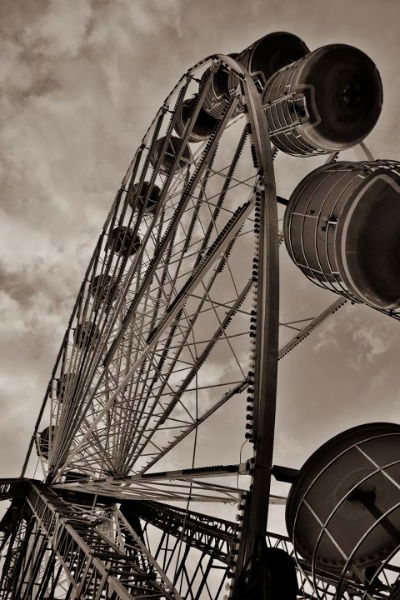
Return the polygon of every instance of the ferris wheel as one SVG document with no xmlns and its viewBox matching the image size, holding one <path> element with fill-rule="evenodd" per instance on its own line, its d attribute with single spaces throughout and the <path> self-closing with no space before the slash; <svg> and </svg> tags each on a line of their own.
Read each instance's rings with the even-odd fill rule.
<svg viewBox="0 0 400 600">
<path fill-rule="evenodd" d="M 187 71 L 165 100 L 143 138 L 116 195 L 80 287 L 38 417 L 20 478 L 0 480 L 0 498 L 12 500 L 0 524 L 2 556 L 0 599 L 218 599 L 399 598 L 400 455 L 398 448 L 399 424 L 375 423 L 345 431 L 317 450 L 299 471 L 273 463 L 278 363 L 347 302 L 363 304 L 396 320 L 400 319 L 399 228 L 400 164 L 390 160 L 374 160 L 363 141 L 379 119 L 382 102 L 381 80 L 373 61 L 356 47 L 336 43 L 312 51 L 294 34 L 280 32 L 267 35 L 239 54 L 209 56 Z M 320 157 L 320 166 L 306 174 L 289 199 L 276 196 L 273 160 L 278 152 L 305 158 Z M 291 257 L 297 276 L 309 280 L 307 303 L 294 306 L 288 287 L 280 292 L 280 272 Z M 268 530 L 268 508 L 286 504 L 287 535 L 273 534 Z M 340 152 L 360 144 L 364 161 L 337 160 Z M 291 485 L 289 497 L 271 493 L 271 478 Z"/>
</svg>

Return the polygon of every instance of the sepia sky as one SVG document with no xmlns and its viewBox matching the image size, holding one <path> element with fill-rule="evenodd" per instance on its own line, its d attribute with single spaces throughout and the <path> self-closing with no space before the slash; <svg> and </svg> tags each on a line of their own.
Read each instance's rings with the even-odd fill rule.
<svg viewBox="0 0 400 600">
<path fill-rule="evenodd" d="M 0 176 L 1 180 L 0 233 L 0 476 L 18 476 L 34 423 L 83 273 L 101 226 L 130 159 L 160 104 L 184 71 L 207 54 L 239 51 L 269 31 L 286 30 L 300 35 L 311 49 L 333 42 L 351 43 L 368 53 L 380 69 L 384 88 L 383 114 L 367 142 L 374 156 L 400 160 L 400 127 L 398 117 L 400 32 L 399 28 L 400 6 L 397 0 L 287 0 L 17 0 L 2 0 L 0 4 L 0 116 Z M 277 425 L 276 461 L 297 468 L 319 444 L 346 427 L 373 420 L 400 421 L 399 324 L 365 308 L 348 306 L 287 357 L 280 373 Z M 278 190 L 286 196 L 310 166 L 283 157 L 277 162 Z M 293 268 L 284 263 L 288 278 Z"/>
</svg>

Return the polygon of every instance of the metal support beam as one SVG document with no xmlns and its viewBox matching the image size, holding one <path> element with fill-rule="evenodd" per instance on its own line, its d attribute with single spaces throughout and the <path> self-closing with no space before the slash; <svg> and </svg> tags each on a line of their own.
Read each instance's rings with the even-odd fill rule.
<svg viewBox="0 0 400 600">
<path fill-rule="evenodd" d="M 42 484 L 31 484 L 27 497 L 27 505 L 35 522 L 37 535 L 44 536 L 53 553 L 62 566 L 68 580 L 74 599 L 94 600 L 103 596 L 115 600 L 131 600 L 132 598 L 182 600 L 163 572 L 154 568 L 153 560 L 135 533 L 130 532 L 130 553 L 110 541 L 98 528 L 99 519 L 88 511 L 84 513 L 60 498 L 48 487 Z M 38 560 L 34 563 L 32 546 L 29 538 L 30 549 L 24 556 L 29 558 L 25 571 L 14 574 L 14 589 L 19 591 L 18 599 L 31 598 L 26 589 L 36 580 L 30 565 L 40 565 Z M 43 552 L 44 548 L 37 550 Z"/>
</svg>

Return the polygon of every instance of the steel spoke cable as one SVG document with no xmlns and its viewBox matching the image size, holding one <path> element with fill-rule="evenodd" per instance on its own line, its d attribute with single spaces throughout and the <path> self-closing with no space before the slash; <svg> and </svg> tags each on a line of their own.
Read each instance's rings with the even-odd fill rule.
<svg viewBox="0 0 400 600">
<path fill-rule="evenodd" d="M 236 363 L 240 370 L 243 377 L 245 377 L 245 373 L 242 367 L 241 362 L 238 357 L 230 341 L 230 338 L 227 336 L 225 331 L 223 331 L 222 334 L 224 339 L 227 343 L 234 358 Z M 213 311 L 219 323 L 221 324 L 220 318 L 215 308 L 216 307 L 213 307 Z"/>
<path fill-rule="evenodd" d="M 176 268 L 174 278 L 168 277 L 168 282 L 170 286 L 170 292 L 166 299 L 167 305 L 170 303 L 173 293 L 177 294 L 176 287 L 176 282 L 179 277 L 179 271 L 183 261 L 183 257 L 186 253 L 188 247 L 190 243 L 190 235 L 185 236 L 186 242 L 183 247 L 181 255 Z M 192 219 L 191 223 L 193 224 L 197 219 L 196 208 L 195 210 Z M 167 261 L 166 268 L 164 272 L 166 276 L 169 276 L 168 267 L 168 263 Z M 160 289 L 163 289 L 163 283 L 159 282 Z M 183 277 L 190 272 L 180 275 Z M 187 319 L 186 311 L 184 308 L 184 313 Z M 150 331 L 154 327 L 155 323 L 153 323 Z M 158 278 L 157 275 L 156 273 L 156 278 Z"/>
<path fill-rule="evenodd" d="M 232 271 L 230 267 L 228 257 L 226 260 L 226 265 L 228 269 L 236 295 L 238 294 L 238 290 L 236 284 Z M 213 216 L 211 209 L 207 204 L 210 213 L 211 221 L 215 230 L 217 235 L 219 234 L 218 227 L 216 221 Z M 204 234 L 205 234 L 205 230 L 202 223 L 200 219 L 199 218 L 199 222 Z"/>
<path fill-rule="evenodd" d="M 129 447 L 131 443 L 132 433 L 130 433 L 132 426 L 136 419 L 136 415 L 138 408 L 138 404 L 135 400 L 135 404 L 132 408 L 129 418 L 126 415 L 125 426 L 125 442 L 122 451 L 124 458 L 124 464 L 125 462 L 125 457 Z M 146 379 L 141 382 L 145 385 L 146 383 Z M 140 382 L 138 377 L 138 379 L 137 386 Z M 135 392 L 134 399 L 137 395 Z M 149 413 L 150 417 L 152 415 Z"/>
<path fill-rule="evenodd" d="M 228 386 L 229 385 L 233 385 L 242 384 L 244 380 L 240 380 L 236 381 L 232 381 L 219 383 L 208 384 L 204 385 L 199 385 L 198 387 L 188 388 L 184 391 L 186 392 L 190 392 L 198 390 L 209 389 Z M 163 394 L 168 395 L 168 391 Z"/>
<path fill-rule="evenodd" d="M 140 216 L 141 216 L 139 213 L 139 219 L 137 221 L 139 224 L 140 220 Z M 148 158 L 149 160 L 149 157 Z"/>
<path fill-rule="evenodd" d="M 217 170 L 212 168 L 210 171 L 210 179 L 217 176 L 221 176 L 225 179 L 227 175 L 223 172 L 231 169 L 232 162 Z M 240 180 L 234 177 L 231 179 L 237 183 L 233 186 L 228 188 L 231 189 L 237 187 L 237 185 L 245 184 L 253 179 L 254 179 L 255 175 L 252 175 L 244 180 Z M 174 194 L 178 194 L 183 190 L 177 190 Z M 216 197 L 216 194 L 209 197 L 212 198 Z M 246 124 L 244 128 L 246 131 Z M 225 129 L 228 129 L 228 125 Z"/>
<path fill-rule="evenodd" d="M 242 138 L 239 145 L 239 149 L 236 153 L 236 158 L 237 160 L 240 155 L 241 147 L 243 146 L 247 132 L 246 130 L 242 135 Z M 232 173 L 236 165 L 236 161 L 233 161 L 231 168 Z M 224 191 L 226 190 L 226 186 L 222 191 L 220 195 L 221 200 L 224 196 Z M 203 246 L 204 247 L 209 238 L 209 234 L 208 236 L 205 236 L 205 238 Z"/>
<path fill-rule="evenodd" d="M 69 405 L 68 404 L 68 400 L 66 397 L 66 401 L 65 406 Z M 50 422 L 50 431 L 52 434 L 52 429 L 51 425 L 52 425 Z M 72 348 L 72 356 L 74 356 L 73 352 L 74 350 L 73 346 Z M 49 441 L 50 445 L 51 447 L 51 436 Z M 77 352 L 76 355 L 78 354 Z M 65 408 L 64 411 L 65 413 Z"/>
<path fill-rule="evenodd" d="M 211 311 L 213 309 L 210 307 L 203 309 L 199 311 L 198 310 L 199 314 L 204 314 Z M 226 309 L 227 308 L 229 308 L 229 303 L 221 303 L 215 302 L 215 304 Z M 191 319 L 196 313 L 197 315 L 197 311 L 185 315 L 186 320 L 187 319 Z M 197 294 L 191 294 L 188 298 L 200 299 L 202 297 L 195 295 Z M 154 313 L 153 309 L 149 309 L 149 313 L 146 314 L 147 317 Z M 243 311 L 239 311 L 244 314 L 248 314 Z M 231 304 L 234 301 L 230 301 Z"/>
<path fill-rule="evenodd" d="M 172 411 L 177 399 L 181 397 L 186 388 L 196 375 L 198 370 L 208 356 L 216 342 L 223 329 L 229 325 L 230 321 L 235 313 L 235 305 L 233 305 L 231 311 L 227 313 L 224 319 L 220 325 L 212 340 L 206 346 L 193 368 L 185 378 L 171 400 L 167 410 L 166 410 L 162 419 L 165 421 L 166 416 Z M 237 305 L 241 304 L 252 286 L 252 282 L 251 280 L 244 288 L 238 298 Z M 132 465 L 138 456 L 143 446 L 138 451 L 136 455 L 133 456 Z M 144 435 L 144 431 L 142 431 L 140 438 Z M 152 433 L 154 433 L 154 429 L 153 427 Z"/>
<path fill-rule="evenodd" d="M 190 293 L 192 289 L 197 285 L 199 281 L 215 262 L 217 258 L 225 249 L 239 229 L 241 228 L 248 215 L 253 209 L 252 199 L 240 206 L 235 217 L 230 220 L 219 239 L 214 243 L 185 285 L 181 292 L 179 297 L 173 302 L 165 317 L 157 328 L 151 335 L 147 343 L 147 346 L 140 359 L 131 367 L 127 376 L 122 380 L 120 385 L 114 393 L 114 396 L 118 394 L 119 390 L 123 388 L 128 380 L 140 365 L 147 357 L 157 343 L 160 337 L 165 331 L 169 324 L 176 316 L 180 310 L 184 302 L 185 294 Z M 92 423 L 94 428 L 104 413 L 104 409 Z M 78 447 L 74 451 L 76 454 Z"/>
<path fill-rule="evenodd" d="M 107 275 L 110 267 L 111 268 L 113 255 L 113 247 L 109 253 L 110 257 L 108 261 L 108 266 L 109 268 L 106 269 Z M 87 296 L 87 298 L 90 298 L 90 294 L 92 290 L 89 288 Z M 117 262 L 116 266 L 113 270 L 118 270 L 118 261 L 119 263 L 118 259 Z M 114 215 L 115 215 L 114 219 L 114 223 L 115 223 L 116 217 L 116 211 L 114 211 Z M 112 222 L 111 223 L 110 229 L 114 226 Z M 104 274 L 104 269 L 102 269 L 101 274 Z M 121 217 L 119 217 L 120 222 L 121 221 Z M 118 205 L 116 208 L 118 209 Z M 100 252 L 99 255 L 100 257 Z"/>
<path fill-rule="evenodd" d="M 218 306 L 222 308 L 229 309 L 231 306 L 235 301 L 235 299 L 233 299 L 224 303 L 220 302 L 219 302 L 213 298 L 212 300 L 210 296 L 210 298 L 206 300 L 211 304 L 215 306 Z M 248 317 L 249 315 L 250 317 L 250 312 L 243 309 L 243 308 L 239 308 L 237 312 L 243 314 Z M 202 297 L 193 293 L 192 292 L 191 297 L 198 299 L 202 299 Z M 212 310 L 212 307 L 207 308 L 204 312 Z"/>
<path fill-rule="evenodd" d="M 116 417 L 118 410 L 118 408 L 114 402 L 107 414 L 108 420 L 108 434 L 106 437 L 106 443 L 104 446 L 104 455 L 102 461 L 102 465 L 106 459 L 109 466 L 109 470 L 112 471 L 115 466 L 115 457 L 113 456 L 108 457 L 110 438 L 112 437 L 114 444 L 117 437 L 118 439 L 118 429 L 117 424 L 115 424 Z M 119 368 L 121 368 L 122 360 L 123 360 L 122 353 L 120 353 L 119 362 Z M 104 379 L 107 386 L 107 380 L 109 376 L 106 375 Z M 122 389 L 121 395 L 124 396 L 124 392 Z M 117 358 L 118 361 L 118 355 Z"/>
<path fill-rule="evenodd" d="M 249 334 L 249 329 L 245 329 L 247 330 L 241 332 L 229 334 L 225 334 L 224 337 L 219 339 L 218 342 L 222 342 L 246 335 L 248 336 Z M 213 340 L 213 337 L 209 338 L 207 338 L 191 342 L 186 342 L 185 347 L 187 348 L 192 347 L 196 348 L 199 345 L 209 343 Z M 171 351 L 172 350 L 177 348 L 180 346 L 170 346 Z"/>
<path fill-rule="evenodd" d="M 174 292 L 176 295 L 176 283 L 181 265 L 183 260 L 183 256 L 187 253 L 187 250 L 190 245 L 190 234 L 184 231 L 185 236 L 184 243 L 183 247 L 180 253 L 180 259 L 177 267 L 175 271 L 175 275 L 173 280 L 169 277 L 169 283 L 171 287 L 169 295 L 167 297 L 167 303 L 168 305 Z M 164 288 L 164 283 L 166 277 L 169 276 L 169 272 L 168 268 L 169 268 L 171 264 L 167 257 L 166 266 L 162 275 L 164 281 L 159 281 L 159 289 L 161 292 Z M 198 210 L 194 205 L 194 211 L 192 216 L 191 225 L 189 225 L 189 230 L 193 228 L 194 224 L 197 219 Z M 155 323 L 155 315 L 152 323 L 150 331 L 154 327 Z M 151 361 L 149 361 L 149 365 L 148 374 L 150 371 L 151 365 Z M 200 197 L 197 205 L 199 208 L 201 199 Z M 209 171 L 207 170 L 205 177 L 207 177 Z M 136 394 L 141 396 L 144 394 L 138 394 L 138 390 Z M 145 406 L 146 402 L 142 402 L 143 406 Z M 157 272 L 155 275 L 158 280 Z"/>
<path fill-rule="evenodd" d="M 224 122 L 228 120 L 231 113 L 235 107 L 235 102 L 234 100 L 229 109 L 226 116 L 219 126 L 220 134 L 222 133 Z M 154 266 L 147 273 L 144 278 L 141 289 L 145 290 L 144 289 L 153 273 Z M 158 251 L 158 256 L 164 248 L 166 241 L 168 241 L 168 230 L 166 235 L 165 234 L 161 243 L 160 244 L 160 248 Z M 197 175 L 194 175 L 192 186 L 195 184 L 201 172 L 201 167 L 197 171 Z M 212 143 L 216 144 L 218 140 L 219 136 L 216 134 L 210 143 L 210 150 L 212 150 Z M 109 351 L 109 355 L 112 354 L 115 349 L 115 343 L 118 339 L 118 336 L 116 337 Z M 188 196 L 182 200 L 182 207 L 180 210 L 185 206 L 189 198 Z M 202 164 L 203 165 L 207 155 L 205 152 Z M 132 312 L 133 307 L 137 305 L 137 300 L 131 307 Z M 109 361 L 108 357 L 106 357 L 106 363 Z M 90 403 L 91 397 L 90 397 L 87 403 Z M 177 222 L 179 222 L 179 218 L 176 218 Z M 130 314 L 128 314 L 128 318 L 130 318 Z M 100 383 L 98 381 L 97 385 Z M 93 395 L 93 391 L 91 395 Z"/>
<path fill-rule="evenodd" d="M 190 216 L 196 225 L 195 234 L 186 245 L 186 253 L 177 253 L 173 260 L 165 261 L 167 245 L 163 245 L 171 230 L 168 225 L 160 226 L 156 217 L 144 226 L 149 240 L 129 278 L 123 269 L 123 290 L 113 308 L 104 312 L 107 319 L 122 318 L 122 322 L 110 327 L 97 318 L 109 333 L 107 339 L 104 332 L 92 347 L 93 355 L 85 357 L 75 352 L 74 361 L 78 356 L 86 372 L 87 384 L 85 391 L 82 377 L 82 403 L 79 407 L 80 415 L 74 415 L 76 429 L 72 441 L 73 451 L 68 453 L 67 460 L 78 465 L 80 459 L 87 460 L 94 465 L 99 458 L 92 436 L 97 435 L 111 444 L 110 459 L 116 464 L 119 448 L 127 431 L 124 417 L 135 390 L 141 391 L 137 406 L 145 395 L 160 395 L 159 404 L 153 413 L 144 404 L 142 415 L 146 420 L 150 414 L 163 421 L 164 427 L 159 427 L 160 435 L 149 439 L 148 435 L 154 422 L 145 431 L 146 447 L 140 455 L 141 460 L 159 459 L 166 449 L 162 429 L 172 429 L 182 424 L 185 434 L 191 425 L 188 419 L 180 424 L 179 418 L 182 414 L 179 402 L 168 414 L 171 405 L 168 398 L 164 400 L 168 384 L 176 388 L 177 375 L 184 365 L 183 360 L 187 359 L 185 379 L 193 373 L 195 404 L 194 409 L 191 394 L 193 385 L 188 382 L 184 391 L 184 403 L 192 416 L 196 413 L 194 433 L 195 441 L 192 460 L 195 464 L 199 414 L 199 398 L 219 396 L 218 405 L 222 399 L 219 393 L 202 395 L 201 391 L 231 385 L 231 381 L 225 383 L 206 385 L 208 379 L 201 370 L 202 345 L 216 342 L 208 333 L 208 327 L 201 336 L 202 326 L 210 315 L 213 330 L 224 321 L 223 308 L 226 317 L 236 304 L 222 306 L 224 295 L 218 296 L 216 288 L 211 289 L 210 282 L 215 282 L 213 270 L 217 264 L 221 266 L 217 279 L 221 285 L 235 289 L 243 287 L 231 269 L 234 260 L 229 254 L 237 238 L 243 240 L 238 251 L 246 247 L 248 232 L 241 229 L 253 210 L 254 198 L 229 215 L 225 210 L 235 199 L 232 193 L 220 209 L 221 215 L 217 225 L 206 213 L 212 214 L 216 207 L 205 198 L 212 190 L 204 185 L 204 201 L 207 205 L 196 213 L 195 204 L 200 202 L 201 190 L 198 198 L 190 194 L 176 205 L 171 223 L 178 221 L 179 236 L 190 230 Z M 243 357 L 232 339 L 241 335 L 241 313 L 234 312 L 234 327 L 223 333 L 223 354 L 230 357 L 229 378 L 237 382 Z M 199 501 L 214 495 L 215 489 L 191 480 L 177 489 L 180 497 L 188 505 L 184 516 L 187 520 L 189 503 L 197 495 Z M 150 293 L 151 285 L 160 276 L 166 264 L 169 282 L 164 289 L 170 301 L 157 303 L 157 290 Z M 196 260 L 196 246 L 192 246 L 199 232 L 205 234 L 211 224 L 209 243 L 204 246 L 206 252 Z M 186 186 L 183 171 L 171 180 L 194 191 L 202 184 L 200 177 L 194 186 L 192 177 Z M 192 165 L 184 173 L 192 171 L 195 180 L 203 162 L 203 152 L 208 156 L 211 146 L 205 142 L 198 166 Z M 184 566 L 179 585 L 192 587 L 193 579 Z M 106 261 L 100 261 L 92 275 L 106 269 Z M 151 242 L 156 231 L 163 232 L 158 245 Z M 182 539 L 176 557 L 176 568 L 181 560 Z M 162 358 L 164 368 L 157 373 L 155 367 Z M 191 294 L 199 288 L 204 290 L 198 299 Z M 225 499 L 237 502 L 237 488 L 234 496 L 229 494 Z M 221 300 L 221 306 L 213 305 L 212 296 Z M 171 372 L 171 380 L 164 384 L 166 372 Z M 159 175 L 156 167 L 153 172 L 153 183 Z M 114 492 L 111 482 L 107 487 L 109 495 Z M 164 489 L 164 496 L 172 498 L 173 494 Z M 65 348 L 72 353 L 75 349 L 67 343 Z M 226 228 L 219 225 L 228 217 Z M 105 353 L 106 357 L 101 364 L 97 362 Z M 167 347 L 170 332 L 173 343 Z M 203 575 L 207 572 L 200 563 L 200 570 Z M 138 319 L 135 325 L 131 325 L 134 315 Z M 55 405 L 55 418 L 60 407 Z M 203 592 L 210 594 L 207 584 Z M 190 365 L 191 351 L 195 355 Z M 192 260 L 196 263 L 190 273 Z M 235 391 L 238 395 L 245 386 Z M 170 139 L 167 134 L 164 147 Z M 188 213 L 192 204 L 194 213 Z M 142 170 L 143 180 L 147 172 Z M 180 152 L 186 145 L 182 142 Z M 137 485 L 138 498 L 141 492 Z M 250 280 L 250 291 L 254 282 Z M 93 300 L 88 305 L 93 308 Z"/>
<path fill-rule="evenodd" d="M 155 277 L 159 285 L 159 289 L 164 296 L 166 300 L 167 306 L 170 302 L 173 294 L 176 293 L 176 281 L 179 276 L 179 270 L 182 263 L 183 258 L 182 258 L 186 251 L 187 243 L 185 243 L 182 248 L 181 257 L 175 270 L 175 274 L 173 278 L 171 278 L 168 270 L 170 265 L 166 262 L 163 274 L 164 281 L 160 281 L 157 272 L 155 273 Z M 170 287 L 170 291 L 168 295 L 164 293 L 164 288 L 165 282 L 168 277 L 168 283 Z M 155 324 L 156 315 L 154 315 L 153 324 L 153 328 Z M 185 273 L 181 276 L 187 275 L 189 273 Z M 192 217 L 195 218 L 195 215 Z"/>
<path fill-rule="evenodd" d="M 135 171 L 139 163 L 134 157 L 122 182 L 121 190 L 126 189 L 129 180 L 134 181 Z M 184 74 L 170 93 L 165 101 L 163 106 L 166 106 L 186 80 L 192 76 L 188 74 Z M 33 444 L 34 438 L 38 425 L 43 413 L 43 408 L 47 400 L 47 394 L 46 394 L 35 431 L 28 449 L 27 458 L 24 465 L 23 470 L 25 470 L 28 458 Z M 156 121 L 159 116 L 158 112 L 150 125 L 144 137 L 144 144 L 145 144 L 155 126 Z M 215 60 L 215 58 L 211 57 L 200 61 L 192 68 L 195 70 L 204 66 L 211 60 Z M 135 156 L 140 158 L 140 154 L 143 150 L 143 142 Z M 53 374 L 57 367 L 58 362 L 57 360 Z M 73 314 L 70 319 L 73 320 Z"/>
<path fill-rule="evenodd" d="M 139 403 L 134 415 L 130 422 L 131 422 L 132 426 L 131 427 L 131 431 L 129 441 L 129 447 L 131 447 L 135 431 L 134 423 L 137 419 L 137 411 L 139 408 Z M 159 375 L 157 376 L 162 378 L 161 371 L 159 370 L 160 362 L 158 366 L 159 367 L 155 366 L 155 373 Z M 148 416 L 150 419 L 153 414 L 154 410 L 156 410 L 157 404 L 153 409 L 149 411 Z M 143 409 L 142 407 L 141 413 L 145 412 L 144 411 L 145 403 L 142 402 Z M 146 382 L 148 377 L 147 373 L 143 386 Z M 148 390 L 149 395 L 151 391 L 151 385 Z M 138 397 L 142 397 L 137 392 L 136 393 Z M 169 388 L 169 383 L 166 381 L 166 383 Z M 151 358 L 148 360 L 151 362 Z M 161 359 L 162 361 L 162 356 Z M 171 390 L 172 392 L 172 387 Z M 128 453 L 128 448 L 127 451 Z"/>
<path fill-rule="evenodd" d="M 245 185 L 253 190 L 254 185 L 253 185 L 257 175 L 253 175 L 248 177 L 248 178 L 244 180 L 240 180 L 236 179 L 236 183 L 227 187 L 226 190 L 227 192 L 235 189 L 242 185 Z M 207 201 L 212 207 L 218 206 L 211 201 L 219 196 L 220 194 L 219 192 L 213 194 L 208 197 Z M 233 211 L 226 207 L 221 206 L 221 210 L 226 212 L 229 214 L 233 214 Z M 174 219 L 171 217 L 166 219 L 166 223 Z M 192 197 L 195 201 L 199 198 L 192 194 Z M 226 175 L 220 175 L 225 179 L 226 179 Z M 251 184 L 248 182 L 252 182 Z"/>
<path fill-rule="evenodd" d="M 207 167 L 208 162 L 207 158 L 209 153 L 205 150 L 203 154 L 201 163 L 197 168 L 189 183 L 188 188 L 182 198 L 175 212 L 174 225 L 169 227 L 163 237 L 160 243 L 160 247 L 156 251 L 154 261 L 154 265 L 149 269 L 144 278 L 142 285 L 142 290 L 145 290 L 152 277 L 156 267 L 163 253 L 165 247 L 168 243 L 170 231 L 172 233 L 179 224 L 181 216 L 184 212 L 186 207 L 189 202 L 191 192 L 196 186 L 201 176 L 203 169 Z M 218 142 L 219 138 L 222 133 L 226 120 L 227 122 L 236 105 L 234 100 L 230 106 L 224 118 L 219 125 L 218 132 L 211 137 L 208 143 L 208 148 L 211 153 L 213 148 Z M 133 313 L 135 309 L 141 294 L 139 296 L 132 304 L 130 308 L 130 313 Z"/>
<path fill-rule="evenodd" d="M 179 560 L 183 542 L 183 537 L 188 515 L 188 512 L 190 504 L 190 498 L 192 493 L 193 485 L 193 481 L 190 481 L 190 487 L 189 492 L 186 504 L 186 509 L 183 520 L 181 537 L 178 543 L 178 550 L 177 555 L 176 565 L 178 565 Z M 197 427 L 194 431 L 194 437 L 192 454 L 191 467 L 193 469 L 195 465 L 196 452 L 197 448 L 197 442 L 198 430 Z M 198 372 L 196 371 L 195 379 L 196 383 L 196 422 L 198 418 L 198 391 L 197 387 L 198 379 Z M 173 580 L 176 580 L 177 573 L 177 569 L 175 569 L 174 577 Z M 195 349 L 196 356 L 196 360 L 198 360 L 197 353 Z"/>
<path fill-rule="evenodd" d="M 92 344 L 90 344 L 88 348 L 87 347 L 86 352 L 82 353 L 81 352 L 81 356 L 85 357 L 85 356 L 92 348 L 93 344 L 95 341 L 96 340 L 92 340 Z M 85 322 L 84 321 L 86 317 L 85 316 L 82 320 L 81 318 L 81 322 Z M 96 312 L 98 312 L 99 307 L 97 305 L 96 309 L 97 308 Z M 87 298 L 91 297 L 90 296 L 90 294 L 88 294 Z M 86 307 L 88 303 L 86 301 Z M 84 379 L 82 376 L 82 380 Z M 95 319 L 94 324 L 96 321 Z M 74 370 L 74 367 L 73 368 Z"/>
<path fill-rule="evenodd" d="M 183 478 L 172 481 L 162 481 L 142 480 L 138 479 L 123 483 L 123 485 L 118 485 L 118 480 L 115 480 L 112 485 L 99 480 L 92 482 L 85 488 L 87 492 L 99 495 L 105 495 L 109 492 L 115 490 L 117 499 L 128 498 L 129 494 L 144 495 L 158 494 L 169 495 L 171 498 L 180 499 L 187 501 L 187 490 L 192 489 L 196 497 L 192 498 L 195 502 L 197 498 L 207 498 L 214 499 L 229 503 L 233 503 L 237 502 L 238 494 L 243 493 L 244 489 L 225 485 L 199 481 L 194 479 L 186 480 Z M 74 483 L 55 484 L 55 487 L 72 490 L 78 484 Z M 282 500 L 282 497 L 276 497 Z"/>
<path fill-rule="evenodd" d="M 87 275 L 92 269 L 98 257 L 95 251 L 90 261 L 86 272 L 86 276 L 83 282 L 71 315 L 68 327 L 65 335 L 63 344 L 62 345 L 53 370 L 51 381 L 53 381 L 61 358 L 62 360 L 61 365 L 61 374 L 64 374 L 65 370 L 63 366 L 65 362 L 67 344 L 66 343 L 73 319 L 75 318 L 76 312 L 79 306 L 86 281 Z M 107 227 L 108 222 L 112 219 L 113 209 L 112 209 L 107 217 L 105 227 Z M 44 406 L 47 400 L 48 393 L 47 391 L 38 420 L 40 420 Z M 118 202 L 120 195 L 120 191 L 119 191 L 114 202 L 114 207 Z M 29 455 L 32 446 L 29 445 L 27 456 Z M 23 469 L 26 468 L 27 461 L 26 460 Z M 37 431 L 38 422 L 34 430 Z M 50 403 L 54 404 L 53 399 Z M 51 410 L 52 414 L 53 410 Z"/>
<path fill-rule="evenodd" d="M 159 402 L 160 396 L 161 398 L 160 394 L 164 388 L 164 386 L 161 386 L 161 391 L 158 395 L 157 400 L 156 398 L 157 402 Z M 174 368 L 174 364 L 173 362 L 171 369 L 170 367 L 170 371 Z M 169 345 L 170 347 L 170 344 Z"/>
</svg>

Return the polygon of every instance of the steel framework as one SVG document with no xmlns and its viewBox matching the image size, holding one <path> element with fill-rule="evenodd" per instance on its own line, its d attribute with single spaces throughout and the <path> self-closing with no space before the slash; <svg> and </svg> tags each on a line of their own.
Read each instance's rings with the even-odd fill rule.
<svg viewBox="0 0 400 600">
<path fill-rule="evenodd" d="M 268 503 L 284 503 L 286 499 L 270 495 L 270 475 L 289 481 L 294 474 L 272 465 L 275 416 L 277 363 L 347 301 L 343 298 L 323 307 L 315 317 L 307 314 L 279 321 L 279 225 L 271 147 L 259 90 L 245 68 L 228 56 L 217 55 L 203 60 L 185 73 L 157 113 L 129 167 L 102 230 L 77 297 L 32 436 L 21 478 L 1 481 L 0 498 L 13 500 L 0 524 L 2 555 L 0 599 L 83 599 L 174 598 L 197 599 L 238 598 L 241 578 L 251 572 L 256 546 L 262 538 L 269 548 L 280 548 L 292 555 L 292 545 L 286 537 L 267 533 Z M 217 69 L 221 69 L 237 82 L 210 136 L 195 147 L 189 140 Z M 232 444 L 235 461 L 223 466 L 207 448 L 209 440 L 203 429 L 231 405 L 241 426 L 241 439 Z M 326 598 L 339 595 L 350 599 L 365 592 L 350 579 L 345 589 L 337 590 L 332 573 L 319 573 L 318 583 Z M 298 567 L 299 598 L 313 598 L 315 591 L 309 582 L 309 564 Z M 193 112 L 180 138 L 175 133 L 182 105 L 196 91 Z M 216 516 L 220 503 L 237 506 L 237 523 Z M 32 448 L 36 447 L 43 476 L 41 481 L 24 476 L 33 465 Z M 244 441 L 250 449 L 244 463 L 238 454 Z M 375 597 L 388 597 L 388 586 Z M 213 439 L 218 431 L 210 425 Z M 206 507 L 202 513 L 192 507 Z"/>
</svg>

